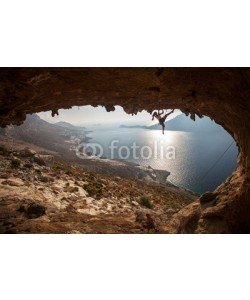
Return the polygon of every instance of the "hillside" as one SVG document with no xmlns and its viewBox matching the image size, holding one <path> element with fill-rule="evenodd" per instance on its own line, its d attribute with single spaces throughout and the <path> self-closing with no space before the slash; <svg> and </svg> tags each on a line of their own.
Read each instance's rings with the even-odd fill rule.
<svg viewBox="0 0 250 300">
<path fill-rule="evenodd" d="M 3 141 L 14 141 L 16 143 L 20 141 L 34 145 L 45 149 L 51 151 L 56 152 L 60 155 L 67 159 L 73 159 L 75 156 L 71 149 L 72 145 L 76 144 L 81 141 L 87 139 L 83 129 L 81 129 L 70 124 L 66 127 L 65 127 L 50 123 L 41 119 L 36 113 L 32 115 L 28 115 L 25 121 L 22 125 L 18 126 L 14 126 L 10 125 L 3 129 L 0 129 L 0 134 Z"/>
<path fill-rule="evenodd" d="M 142 179 L 154 181 L 160 183 L 166 184 L 166 180 L 170 173 L 168 171 L 156 170 L 139 166 L 135 164 L 124 161 L 120 161 L 105 159 L 100 159 L 97 157 L 83 157 L 79 158 L 76 154 L 76 148 L 82 141 L 86 142 L 90 139 L 85 135 L 90 131 L 83 130 L 83 127 L 77 127 L 65 122 L 58 122 L 62 125 L 48 123 L 48 122 L 41 119 L 35 114 L 33 115 L 28 115 L 26 121 L 20 126 L 9 126 L 4 129 L 0 129 L 1 142 L 8 148 L 11 147 L 17 150 L 23 148 L 28 147 L 40 152 L 51 152 L 51 154 L 56 155 L 59 160 L 63 162 L 70 163 L 83 167 L 90 172 L 106 174 L 112 176 L 118 176 L 129 179 Z"/>
<path fill-rule="evenodd" d="M 195 200 L 195 196 L 171 185 L 166 186 L 141 180 L 133 180 L 110 176 L 90 173 L 82 168 L 76 166 L 58 162 L 54 156 L 37 153 L 31 149 L 11 150 L 1 146 L 0 151 L 0 233 L 151 233 L 164 232 L 164 225 L 169 218 L 183 207 Z"/>
</svg>

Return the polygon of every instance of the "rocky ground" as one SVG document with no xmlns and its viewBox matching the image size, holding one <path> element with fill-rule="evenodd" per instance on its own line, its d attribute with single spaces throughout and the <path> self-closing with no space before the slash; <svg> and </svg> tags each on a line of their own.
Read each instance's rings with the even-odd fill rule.
<svg viewBox="0 0 250 300">
<path fill-rule="evenodd" d="M 171 185 L 166 185 L 148 182 L 144 180 L 133 180 L 101 174 L 91 173 L 80 167 L 59 162 L 51 155 L 39 154 L 34 150 L 27 148 L 16 150 L 10 150 L 0 145 L 0 233 L 7 233 L 163 233 L 166 221 L 183 207 L 195 200 L 195 196 L 185 191 Z"/>
</svg>

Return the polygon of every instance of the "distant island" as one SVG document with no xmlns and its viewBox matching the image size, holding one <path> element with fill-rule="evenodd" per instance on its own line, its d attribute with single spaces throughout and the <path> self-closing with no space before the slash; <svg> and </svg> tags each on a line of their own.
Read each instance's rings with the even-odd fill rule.
<svg viewBox="0 0 250 300">
<path fill-rule="evenodd" d="M 215 122 L 211 122 L 211 119 L 207 117 L 199 118 L 197 116 L 196 121 L 192 120 L 184 114 L 182 114 L 177 116 L 173 119 L 166 122 L 166 130 L 174 131 L 195 132 L 212 132 L 220 130 L 220 126 L 218 126 Z M 120 128 L 131 128 L 131 129 L 135 128 L 151 130 L 161 130 L 161 126 L 158 124 L 156 124 L 151 126 L 135 125 L 120 125 L 119 129 Z"/>
<path fill-rule="evenodd" d="M 130 126 L 126 125 L 120 125 L 119 128 L 138 128 L 147 129 L 151 129 L 149 126 L 137 125 Z"/>
</svg>

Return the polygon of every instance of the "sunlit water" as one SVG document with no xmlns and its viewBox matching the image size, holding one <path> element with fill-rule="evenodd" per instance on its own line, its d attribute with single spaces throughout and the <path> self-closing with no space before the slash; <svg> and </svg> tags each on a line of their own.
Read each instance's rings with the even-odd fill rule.
<svg viewBox="0 0 250 300">
<path fill-rule="evenodd" d="M 236 167 L 237 163 L 237 155 L 238 151 L 235 142 L 219 162 L 203 180 L 202 179 L 206 173 L 215 162 L 232 142 L 232 137 L 223 129 L 210 133 L 167 131 L 164 136 L 159 129 L 159 131 L 140 129 L 125 128 L 96 126 L 88 129 L 93 130 L 88 136 L 92 138 L 91 142 L 102 144 L 104 151 L 103 155 L 108 158 L 121 158 L 116 148 L 114 152 L 114 157 L 111 157 L 111 151 L 109 147 L 114 140 L 118 141 L 115 145 L 119 147 L 128 146 L 130 150 L 130 154 L 127 158 L 128 152 L 125 148 L 119 151 L 127 161 L 134 162 L 146 166 L 150 166 L 155 169 L 166 170 L 172 174 L 167 179 L 174 184 L 200 194 L 206 191 L 212 191 L 229 176 Z M 154 154 L 149 158 L 143 159 L 140 154 L 140 149 L 144 146 L 150 146 Z M 138 157 L 134 157 L 131 147 L 134 142 L 141 148 L 135 152 Z M 168 146 L 173 146 L 175 150 L 175 157 L 173 157 L 173 147 L 168 151 L 166 150 Z M 144 148 L 144 155 L 147 156 L 151 153 Z M 160 154 L 161 149 L 164 149 L 164 159 Z M 156 149 L 156 143 L 158 148 Z"/>
</svg>

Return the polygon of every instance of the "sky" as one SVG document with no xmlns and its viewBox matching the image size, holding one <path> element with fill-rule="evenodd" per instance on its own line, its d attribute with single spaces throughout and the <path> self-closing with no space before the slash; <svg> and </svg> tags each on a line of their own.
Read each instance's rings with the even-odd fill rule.
<svg viewBox="0 0 250 300">
<path fill-rule="evenodd" d="M 144 111 L 133 116 L 125 113 L 122 107 L 118 106 L 115 107 L 115 111 L 111 112 L 107 112 L 105 108 L 100 106 L 96 107 L 88 106 L 77 107 L 75 106 L 70 109 L 63 109 L 59 110 L 59 116 L 52 117 L 50 111 L 38 113 L 39 117 L 51 123 L 55 123 L 61 121 L 68 122 L 74 125 L 91 125 L 107 123 L 118 123 L 126 125 L 127 124 L 152 125 L 158 122 L 156 121 L 152 121 L 151 115 L 148 112 Z M 175 110 L 175 112 L 167 118 L 169 120 L 182 113 L 178 110 Z"/>
</svg>

